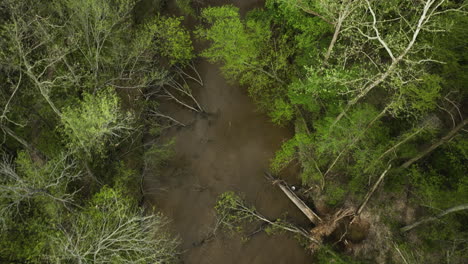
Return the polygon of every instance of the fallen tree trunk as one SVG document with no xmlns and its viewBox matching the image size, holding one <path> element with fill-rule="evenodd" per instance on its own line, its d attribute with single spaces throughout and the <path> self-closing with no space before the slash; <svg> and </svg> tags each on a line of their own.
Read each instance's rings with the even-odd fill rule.
<svg viewBox="0 0 468 264">
<path fill-rule="evenodd" d="M 466 119 L 461 122 L 461 123 L 451 130 L 443 137 L 438 141 L 423 151 L 413 158 L 409 160 L 402 165 L 401 164 L 401 168 L 407 169 L 408 168 L 414 163 L 423 158 L 437 148 L 447 142 L 457 134 L 464 126 L 468 124 L 468 119 Z"/>
<path fill-rule="evenodd" d="M 322 246 L 324 238 L 332 234 L 337 228 L 342 220 L 350 216 L 354 215 L 354 210 L 349 208 L 347 209 L 341 209 L 330 215 L 326 215 L 323 219 L 321 218 L 300 199 L 289 187 L 283 180 L 277 179 L 273 177 L 269 172 L 265 172 L 266 178 L 279 187 L 285 194 L 304 214 L 315 226 L 309 232 L 306 236 L 309 240 L 314 242 L 309 245 L 309 249 L 313 252 L 317 250 Z"/>
<path fill-rule="evenodd" d="M 390 170 L 391 166 L 390 164 L 387 168 L 381 175 L 375 183 L 371 189 L 366 195 L 364 200 L 362 204 L 361 204 L 356 212 L 354 217 L 355 217 L 359 216 L 362 211 L 367 204 L 370 198 L 378 187 L 385 177 L 388 171 Z"/>
<path fill-rule="evenodd" d="M 284 181 L 276 179 L 269 173 L 265 172 L 267 179 L 271 180 L 273 184 L 277 185 L 294 204 L 301 210 L 304 214 L 313 224 L 318 225 L 322 222 L 322 219 L 316 214 L 294 193 Z"/>
<path fill-rule="evenodd" d="M 468 204 L 463 204 L 448 209 L 437 215 L 438 216 L 427 217 L 412 224 L 406 226 L 400 229 L 400 231 L 404 233 L 405 232 L 409 231 L 418 226 L 424 223 L 436 220 L 450 213 L 451 213 L 464 210 L 468 210 Z"/>
</svg>

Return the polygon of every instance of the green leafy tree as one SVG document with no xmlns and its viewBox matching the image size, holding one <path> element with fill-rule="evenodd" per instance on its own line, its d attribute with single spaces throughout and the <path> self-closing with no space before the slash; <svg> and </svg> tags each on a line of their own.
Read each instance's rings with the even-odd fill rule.
<svg viewBox="0 0 468 264">
<path fill-rule="evenodd" d="M 1 207 L 0 212 L 1 218 L 6 220 L 16 214 L 21 214 L 21 210 L 28 206 L 31 203 L 37 203 L 44 202 L 45 209 L 50 209 L 51 215 L 55 215 L 58 206 L 72 206 L 74 191 L 68 190 L 68 186 L 74 181 L 78 179 L 80 175 L 76 168 L 75 162 L 69 162 L 67 155 L 62 155 L 56 158 L 50 160 L 43 164 L 38 161 L 34 161 L 26 152 L 20 152 L 13 163 L 6 155 L 0 166 L 1 179 L 0 186 L 1 191 L 0 195 Z"/>
<path fill-rule="evenodd" d="M 271 110 L 276 107 L 286 112 L 282 114 L 275 114 L 278 118 L 283 115 L 291 116 L 291 109 L 285 109 L 285 104 L 280 101 L 285 99 L 285 90 L 279 86 L 284 85 L 290 74 L 288 59 L 293 52 L 287 45 L 288 37 L 275 38 L 270 28 L 270 19 L 257 12 L 251 13 L 245 21 L 241 20 L 238 8 L 231 6 L 206 8 L 202 10 L 202 19 L 208 24 L 208 28 L 199 28 L 196 32 L 199 38 L 210 41 L 210 46 L 202 52 L 202 56 L 207 57 L 209 61 L 223 63 L 222 71 L 229 80 L 236 80 L 249 87 L 249 93 L 262 109 Z"/>
<path fill-rule="evenodd" d="M 74 196 L 77 191 L 73 185 L 80 179 L 80 173 L 76 167 L 75 162 L 66 155 L 62 155 L 44 162 L 36 157 L 32 157 L 27 153 L 23 151 L 18 153 L 18 157 L 13 161 L 6 156 L 0 165 L 0 257 L 2 261 L 38 263 L 49 253 L 50 245 L 50 236 L 56 233 L 56 226 L 60 221 L 64 207 L 69 210 L 75 206 Z"/>
<path fill-rule="evenodd" d="M 155 34 L 157 49 L 161 54 L 169 59 L 171 65 L 178 64 L 186 64 L 194 57 L 193 48 L 189 33 L 181 25 L 182 17 L 156 17 L 153 23 L 149 23 L 150 30 L 155 32 Z"/>
<path fill-rule="evenodd" d="M 84 94 L 83 100 L 74 105 L 64 109 L 62 116 L 63 131 L 67 139 L 69 148 L 73 151 L 82 151 L 88 156 L 94 153 L 98 153 L 103 154 L 108 143 L 116 139 L 121 138 L 129 133 L 132 129 L 131 125 L 132 115 L 129 113 L 125 113 L 120 110 L 119 99 L 115 93 L 110 89 L 104 89 L 95 95 L 89 94 Z"/>
</svg>

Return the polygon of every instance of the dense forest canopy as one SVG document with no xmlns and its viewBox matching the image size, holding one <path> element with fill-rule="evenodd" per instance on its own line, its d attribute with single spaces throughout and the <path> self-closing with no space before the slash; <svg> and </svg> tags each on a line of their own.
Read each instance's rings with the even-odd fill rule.
<svg viewBox="0 0 468 264">
<path fill-rule="evenodd" d="M 0 263 L 167 263 L 176 260 L 178 240 L 169 235 L 165 227 L 168 221 L 165 217 L 151 209 L 144 210 L 139 204 L 142 198 L 139 183 L 141 164 L 146 150 L 139 147 L 130 158 L 124 158 L 122 154 L 141 145 L 141 134 L 149 128 L 150 118 L 144 113 L 155 107 L 150 92 L 159 93 L 162 84 L 168 82 L 174 72 L 174 66 L 187 64 L 194 55 L 189 33 L 181 27 L 181 18 L 158 15 L 137 24 L 134 18 L 135 0 L 107 1 L 50 1 L 46 2 L 9 0 L 1 2 L 0 63 L 2 90 L 1 100 L 2 104 L 1 127 L 3 137 L 0 188 L 0 203 L 1 238 Z M 168 149 L 154 145 L 148 150 L 153 159 L 164 161 L 169 155 Z"/>
<path fill-rule="evenodd" d="M 202 1 L 175 1 L 185 18 L 165 14 L 166 1 L 153 1 L 154 10 L 143 16 L 137 0 L 55 0 L 51 1 L 5 0 L 0 3 L 0 132 L 2 139 L 0 170 L 0 263 L 170 263 L 178 261 L 179 240 L 167 231 L 168 219 L 155 209 L 142 206 L 141 174 L 146 167 L 158 172 L 172 156 L 171 141 L 142 144 L 145 135 L 160 136 L 166 123 L 184 125 L 158 110 L 162 97 L 189 111 L 204 114 L 205 110 L 192 93 L 187 81 L 204 85 L 194 63 L 194 59 L 205 59 L 212 63 L 220 63 L 223 77 L 244 86 L 260 111 L 268 115 L 276 125 L 294 128 L 294 136 L 283 144 L 271 161 L 269 170 L 276 175 L 298 163 L 302 185 L 298 197 L 312 205 L 318 219 L 310 231 L 296 226 L 283 219 L 269 220 L 235 192 L 222 193 L 214 209 L 226 230 L 241 232 L 246 222 L 263 221 L 267 232 L 291 231 L 312 255 L 311 263 L 463 263 L 468 250 L 468 206 L 467 67 L 468 21 L 466 1 L 444 0 L 341 0 L 266 0 L 262 8 L 253 9 L 243 16 L 234 5 L 210 6 Z M 183 25 L 187 16 L 198 23 L 190 29 Z M 200 52 L 195 52 L 194 41 L 206 44 Z"/>
</svg>

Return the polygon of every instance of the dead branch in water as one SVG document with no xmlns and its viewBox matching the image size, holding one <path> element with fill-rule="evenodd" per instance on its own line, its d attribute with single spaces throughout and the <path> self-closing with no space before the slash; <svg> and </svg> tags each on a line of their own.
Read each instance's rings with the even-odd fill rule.
<svg viewBox="0 0 468 264">
<path fill-rule="evenodd" d="M 196 76 L 196 77 L 189 74 L 182 69 L 174 65 L 174 74 L 165 74 L 164 78 L 164 82 L 157 85 L 158 89 L 157 91 L 147 94 L 146 97 L 148 97 L 155 94 L 162 97 L 166 97 L 171 100 L 173 100 L 178 104 L 192 111 L 197 112 L 201 112 L 205 113 L 205 111 L 201 105 L 198 101 L 194 96 L 190 87 L 186 79 L 192 80 L 201 86 L 205 85 L 200 75 L 193 64 L 191 63 L 187 65 L 192 69 Z M 179 97 L 188 97 L 192 103 L 187 103 Z M 191 106 L 194 104 L 196 106 Z"/>
<path fill-rule="evenodd" d="M 170 116 L 162 114 L 159 112 L 155 110 L 150 110 L 150 115 L 155 117 L 159 117 L 167 119 L 180 126 L 184 127 L 187 126 L 183 123 Z"/>
<path fill-rule="evenodd" d="M 196 77 L 192 76 L 182 69 L 176 66 L 175 67 L 180 75 L 182 75 L 189 79 L 190 79 L 196 82 L 201 86 L 205 86 L 204 85 L 203 81 L 199 73 L 196 68 L 193 64 L 193 62 L 190 62 L 188 65 L 193 72 L 195 73 Z"/>
<path fill-rule="evenodd" d="M 178 83 L 174 78 L 172 78 L 168 81 L 167 86 L 171 87 L 172 89 L 190 98 L 196 105 L 197 109 L 193 108 L 190 108 L 197 112 L 205 112 L 204 110 L 198 102 L 193 95 L 191 90 L 184 78 L 182 78 L 183 84 Z M 172 94 L 168 93 L 166 89 L 165 88 L 166 93 L 172 97 L 174 97 Z"/>
<path fill-rule="evenodd" d="M 165 88 L 163 88 L 164 92 L 166 93 L 168 98 L 173 100 L 180 105 L 189 109 L 196 112 L 200 112 L 201 111 L 187 104 L 180 100 Z"/>
</svg>

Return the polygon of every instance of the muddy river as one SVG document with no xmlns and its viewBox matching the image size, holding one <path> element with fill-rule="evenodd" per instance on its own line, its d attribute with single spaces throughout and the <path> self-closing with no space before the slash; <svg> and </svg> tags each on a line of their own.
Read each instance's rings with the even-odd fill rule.
<svg viewBox="0 0 468 264">
<path fill-rule="evenodd" d="M 199 244 L 211 232 L 216 220 L 213 208 L 218 195 L 226 191 L 235 191 L 244 195 L 247 201 L 256 207 L 258 211 L 273 219 L 285 215 L 295 223 L 304 225 L 308 221 L 277 187 L 273 186 L 264 179 L 263 172 L 268 169 L 269 162 L 282 143 L 292 136 L 292 129 L 273 125 L 267 116 L 257 111 L 245 88 L 228 82 L 222 76 L 219 65 L 211 64 L 199 57 L 196 61 L 196 66 L 204 82 L 203 87 L 193 84 L 194 95 L 209 114 L 197 114 L 170 104 L 164 105 L 162 111 L 190 125 L 185 127 L 171 128 L 163 135 L 166 139 L 175 138 L 175 157 L 160 174 L 146 174 L 144 185 L 146 202 L 156 207 L 172 220 L 170 225 L 173 232 L 180 237 L 183 263 L 229 264 L 268 263 L 311 263 L 311 258 L 293 237 L 287 234 L 270 236 L 262 232 L 252 236 L 250 240 L 242 242 L 237 236 L 230 236 L 219 230 L 213 240 Z M 241 8 L 243 13 L 256 6 L 261 6 L 262 1 L 240 0 L 238 1 L 212 1 L 214 5 L 220 5 L 224 2 L 233 4 Z M 297 183 L 296 173 L 292 169 L 283 176 L 291 183 Z"/>
</svg>

